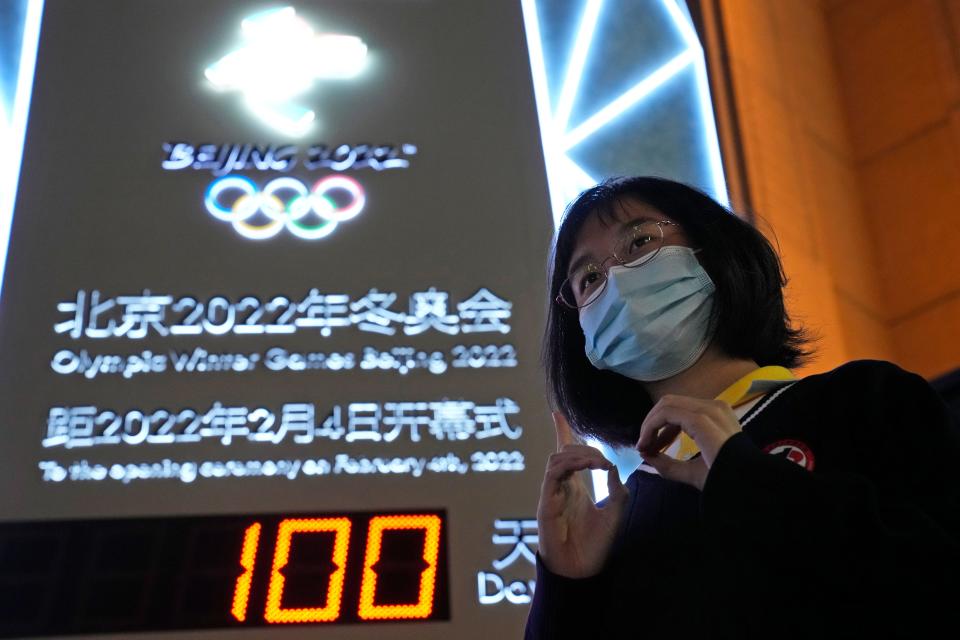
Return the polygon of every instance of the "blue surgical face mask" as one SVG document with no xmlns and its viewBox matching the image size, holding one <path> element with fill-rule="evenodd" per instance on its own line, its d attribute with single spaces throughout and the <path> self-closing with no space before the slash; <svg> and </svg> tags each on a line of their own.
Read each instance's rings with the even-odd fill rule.
<svg viewBox="0 0 960 640">
<path fill-rule="evenodd" d="M 683 246 L 669 245 L 663 247 L 650 262 L 634 268 L 617 265 L 610 268 L 605 288 L 599 297 L 580 311 L 580 323 L 585 336 L 585 349 L 588 359 L 597 368 L 611 370 L 638 381 L 653 381 L 668 378 L 681 372 L 693 365 L 706 349 L 710 339 L 708 332 L 715 285 L 695 256 L 695 250 Z"/>
</svg>

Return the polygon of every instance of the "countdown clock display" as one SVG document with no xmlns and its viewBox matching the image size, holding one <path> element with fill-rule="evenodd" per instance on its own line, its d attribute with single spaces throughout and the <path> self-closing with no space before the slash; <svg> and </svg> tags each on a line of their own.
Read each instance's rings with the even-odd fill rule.
<svg viewBox="0 0 960 640">
<path fill-rule="evenodd" d="M 0 525 L 0 637 L 16 637 L 191 628 L 241 627 L 449 620 L 445 512 L 439 509 L 407 512 L 268 514 L 234 516 L 55 521 Z"/>
</svg>

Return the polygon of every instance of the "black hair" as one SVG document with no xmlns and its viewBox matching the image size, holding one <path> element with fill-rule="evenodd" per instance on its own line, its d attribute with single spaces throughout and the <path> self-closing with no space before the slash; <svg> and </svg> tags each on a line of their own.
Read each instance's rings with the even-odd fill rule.
<svg viewBox="0 0 960 640">
<path fill-rule="evenodd" d="M 654 403 L 641 383 L 612 371 L 596 369 L 587 359 L 577 311 L 554 302 L 565 280 L 579 232 L 590 215 L 598 215 L 603 225 L 617 218 L 617 208 L 623 212 L 624 200 L 635 200 L 655 208 L 679 224 L 693 245 L 703 249 L 697 255 L 716 287 L 709 331 L 713 332 L 713 342 L 726 356 L 754 360 L 759 366 L 778 365 L 791 369 L 804 363 L 814 354 L 804 346 L 814 339 L 805 328 L 792 326 L 784 304 L 783 287 L 788 283 L 779 256 L 761 232 L 704 193 L 685 184 L 659 177 L 611 178 L 581 193 L 568 207 L 555 237 L 549 279 L 549 308 L 542 355 L 549 394 L 556 409 L 563 413 L 577 432 L 616 446 L 633 446 L 639 436 L 639 427 Z"/>
</svg>

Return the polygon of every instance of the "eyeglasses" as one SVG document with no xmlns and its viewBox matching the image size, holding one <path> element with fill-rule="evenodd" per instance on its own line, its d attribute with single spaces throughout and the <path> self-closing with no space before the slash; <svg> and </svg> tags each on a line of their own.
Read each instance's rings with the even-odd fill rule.
<svg viewBox="0 0 960 640">
<path fill-rule="evenodd" d="M 611 260 L 624 267 L 635 268 L 642 266 L 654 258 L 663 245 L 663 225 L 681 226 L 674 222 L 666 220 L 642 220 L 626 228 L 616 240 L 612 254 L 599 263 L 588 263 L 577 267 L 566 279 L 561 286 L 556 302 L 572 309 L 582 309 L 596 300 L 605 289 Z"/>
</svg>

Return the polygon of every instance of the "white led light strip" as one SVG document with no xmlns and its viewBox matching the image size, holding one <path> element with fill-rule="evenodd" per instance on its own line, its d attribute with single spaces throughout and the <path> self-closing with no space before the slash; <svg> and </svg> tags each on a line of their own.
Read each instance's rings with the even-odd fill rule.
<svg viewBox="0 0 960 640">
<path fill-rule="evenodd" d="M 23 147 L 29 110 L 44 0 L 28 0 L 24 23 L 15 94 L 11 113 L 7 114 L 0 108 L 0 288 L 2 286 L 7 256 L 12 221 L 21 164 Z"/>
</svg>

